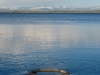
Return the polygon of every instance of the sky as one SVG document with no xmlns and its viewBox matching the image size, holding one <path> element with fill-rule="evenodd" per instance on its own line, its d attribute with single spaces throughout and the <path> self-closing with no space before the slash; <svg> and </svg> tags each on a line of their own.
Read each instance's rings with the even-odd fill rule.
<svg viewBox="0 0 100 75">
<path fill-rule="evenodd" d="M 69 6 L 82 7 L 89 7 L 96 6 L 100 6 L 100 0 L 0 0 L 0 7 L 17 7 L 15 6 L 22 7 L 28 7 L 41 6 L 55 6 L 53 7 L 59 6 L 57 7 L 64 6 Z"/>
</svg>

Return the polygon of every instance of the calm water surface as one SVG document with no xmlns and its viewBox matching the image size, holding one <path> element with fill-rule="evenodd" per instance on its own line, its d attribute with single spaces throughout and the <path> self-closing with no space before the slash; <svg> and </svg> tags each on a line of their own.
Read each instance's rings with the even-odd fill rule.
<svg viewBox="0 0 100 75">
<path fill-rule="evenodd" d="M 70 75 L 100 75 L 100 14 L 0 14 L 0 75 L 27 75 L 32 70 L 43 68 L 54 68 L 66 70 L 72 74 Z M 56 75 L 60 75 L 58 74 L 53 74 Z"/>
</svg>

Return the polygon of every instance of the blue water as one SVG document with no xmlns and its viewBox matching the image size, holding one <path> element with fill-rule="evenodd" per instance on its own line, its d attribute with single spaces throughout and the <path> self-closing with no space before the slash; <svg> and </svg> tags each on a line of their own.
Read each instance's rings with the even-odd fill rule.
<svg viewBox="0 0 100 75">
<path fill-rule="evenodd" d="M 53 68 L 62 69 L 67 71 L 70 72 L 71 75 L 100 75 L 100 14 L 0 14 L 0 75 L 28 75 L 30 71 L 37 69 L 44 68 Z"/>
</svg>

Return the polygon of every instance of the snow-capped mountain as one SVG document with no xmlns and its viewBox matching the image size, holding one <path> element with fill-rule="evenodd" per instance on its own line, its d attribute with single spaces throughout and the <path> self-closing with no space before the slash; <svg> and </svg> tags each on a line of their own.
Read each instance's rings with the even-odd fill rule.
<svg viewBox="0 0 100 75">
<path fill-rule="evenodd" d="M 45 7 L 41 6 L 43 7 L 39 6 L 37 6 L 32 9 L 37 10 L 53 10 L 55 8 L 53 6 L 49 6 Z"/>
<path fill-rule="evenodd" d="M 10 10 L 10 8 L 2 7 L 0 7 L 0 10 Z"/>
<path fill-rule="evenodd" d="M 89 7 L 83 8 L 76 7 L 72 6 L 66 6 L 60 7 L 46 6 L 37 6 L 35 7 L 14 7 L 10 8 L 6 7 L 0 7 L 0 10 L 100 10 L 100 6 Z"/>
</svg>

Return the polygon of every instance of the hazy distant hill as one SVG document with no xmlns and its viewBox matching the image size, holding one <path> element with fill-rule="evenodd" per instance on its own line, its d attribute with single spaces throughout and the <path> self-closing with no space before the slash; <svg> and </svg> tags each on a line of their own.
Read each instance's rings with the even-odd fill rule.
<svg viewBox="0 0 100 75">
<path fill-rule="evenodd" d="M 37 6 L 35 7 L 14 7 L 10 8 L 6 7 L 0 7 L 0 10 L 98 10 L 99 9 L 100 11 L 100 6 L 89 7 L 83 8 L 76 7 L 72 6 L 66 6 L 60 7 L 46 6 Z"/>
<path fill-rule="evenodd" d="M 52 12 L 56 12 L 60 13 L 61 11 L 63 13 L 70 12 L 68 13 L 73 12 L 100 12 L 99 9 L 100 11 L 100 6 L 89 7 L 85 8 L 80 8 L 72 6 L 66 6 L 60 7 L 46 6 L 47 7 L 43 6 L 37 6 L 35 7 L 14 7 L 12 8 L 0 7 L 0 12 L 2 13 L 3 12 L 7 13 L 6 12 L 12 13 L 11 12 L 15 13 L 16 12 L 26 13 L 30 13 L 39 12 L 40 13 L 41 12 L 45 12 L 49 13 Z"/>
</svg>

